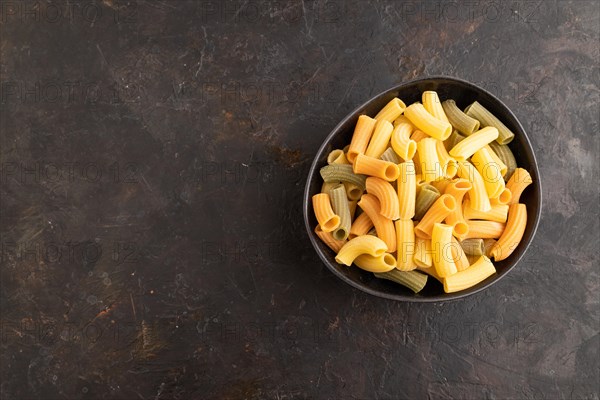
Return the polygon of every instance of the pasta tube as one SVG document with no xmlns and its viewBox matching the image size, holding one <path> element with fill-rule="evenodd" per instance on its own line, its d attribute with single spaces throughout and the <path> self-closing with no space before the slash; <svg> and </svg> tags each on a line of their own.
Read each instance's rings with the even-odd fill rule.
<svg viewBox="0 0 600 400">
<path fill-rule="evenodd" d="M 458 176 L 471 182 L 472 188 L 468 191 L 471 202 L 471 207 L 479 211 L 486 212 L 492 210 L 483 179 L 477 170 L 473 166 L 472 164 L 467 161 L 463 161 L 458 163 L 459 168 L 458 172 Z"/>
<path fill-rule="evenodd" d="M 433 116 L 437 119 L 445 122 L 449 122 L 449 121 L 445 113 L 440 100 L 436 91 L 425 91 L 422 95 L 422 102 L 425 109 Z"/>
<path fill-rule="evenodd" d="M 435 224 L 443 221 L 449 213 L 453 211 L 457 206 L 455 198 L 449 194 L 444 194 L 437 199 L 429 209 L 415 228 L 415 235 L 419 237 L 427 239 L 432 238 L 432 232 Z"/>
<path fill-rule="evenodd" d="M 440 196 L 439 191 L 434 187 L 428 184 L 422 185 L 422 187 L 417 196 L 415 204 L 415 211 L 414 220 L 421 220 L 426 213 L 434 203 Z"/>
<path fill-rule="evenodd" d="M 501 145 L 496 142 L 491 142 L 489 145 L 494 152 L 502 161 L 507 167 L 506 171 L 503 175 L 506 181 L 511 177 L 514 171 L 517 167 L 516 159 L 515 159 L 514 155 L 510 149 L 507 145 Z"/>
<path fill-rule="evenodd" d="M 483 281 L 496 272 L 495 268 L 491 261 L 486 256 L 482 256 L 468 268 L 453 275 L 446 277 L 443 281 L 445 293 L 451 293 L 463 290 L 471 287 Z"/>
<path fill-rule="evenodd" d="M 464 252 L 468 255 L 477 256 L 486 255 L 485 250 L 484 244 L 484 240 L 480 238 L 475 238 L 471 239 L 466 239 L 460 242 L 460 244 Z M 489 239 L 492 240 L 494 239 Z"/>
<path fill-rule="evenodd" d="M 321 229 L 320 225 L 317 225 L 315 229 L 316 234 L 324 243 L 336 253 L 340 252 L 339 251 L 346 242 L 346 240 L 336 240 L 330 232 L 326 232 Z"/>
<path fill-rule="evenodd" d="M 408 218 L 407 220 L 399 220 L 395 221 L 397 244 L 397 270 L 406 271 L 414 270 L 417 266 L 414 262 L 415 244 L 414 222 Z"/>
<path fill-rule="evenodd" d="M 414 255 L 413 260 L 419 269 L 425 269 L 433 267 L 433 260 L 432 256 L 433 254 L 432 245 L 432 241 L 428 239 L 422 239 L 415 236 L 415 251 Z"/>
<path fill-rule="evenodd" d="M 433 264 L 438 275 L 443 278 L 450 276 L 457 273 L 457 268 L 453 258 L 451 250 L 452 238 L 452 227 L 444 224 L 436 223 L 433 228 L 432 232 L 432 236 Z"/>
<path fill-rule="evenodd" d="M 496 140 L 500 145 L 505 145 L 511 142 L 514 137 L 514 133 L 511 131 L 497 118 L 479 103 L 476 101 L 465 109 L 465 113 L 469 116 L 478 120 L 482 127 L 494 127 L 498 130 L 499 134 Z"/>
<path fill-rule="evenodd" d="M 432 138 L 424 138 L 417 143 L 417 151 L 419 155 L 419 159 L 421 164 L 421 175 L 423 180 L 427 182 L 435 181 L 443 178 L 444 176 L 441 166 L 436 147 L 436 140 Z"/>
<path fill-rule="evenodd" d="M 458 164 L 456 160 L 450 156 L 445 147 L 443 141 L 436 141 L 436 149 L 441 166 L 442 172 L 445 177 L 449 179 L 453 178 L 457 174 L 458 170 Z"/>
<path fill-rule="evenodd" d="M 383 120 L 377 120 L 373 133 L 368 146 L 365 152 L 365 155 L 376 158 L 378 158 L 381 156 L 388 146 L 393 129 L 392 123 L 382 119 Z"/>
<path fill-rule="evenodd" d="M 348 200 L 348 206 L 350 211 L 351 219 L 354 219 L 357 203 L 357 200 Z"/>
<path fill-rule="evenodd" d="M 377 232 L 377 236 L 385 242 L 387 246 L 388 252 L 392 253 L 396 251 L 396 235 L 393 221 L 382 216 L 380 212 L 381 208 L 378 199 L 373 195 L 368 193 L 363 195 L 358 203 L 358 205 L 369 217 L 372 221 Z"/>
<path fill-rule="evenodd" d="M 443 102 L 442 105 L 444 111 L 449 121 L 453 127 L 465 135 L 468 136 L 478 130 L 480 126 L 480 122 L 464 113 L 457 107 L 454 100 L 449 99 Z"/>
<path fill-rule="evenodd" d="M 417 149 L 417 145 L 415 141 L 410 139 L 410 136 L 413 131 L 413 126 L 409 123 L 401 122 L 396 125 L 393 130 L 390 139 L 392 147 L 395 153 L 399 155 L 403 160 L 407 161 L 413 158 Z"/>
<path fill-rule="evenodd" d="M 457 130 L 453 130 L 452 134 L 450 136 L 447 140 L 444 141 L 444 145 L 447 150 L 451 149 L 459 143 L 466 138 L 466 137 L 460 134 Z"/>
<path fill-rule="evenodd" d="M 364 191 L 365 187 L 362 187 L 354 183 L 350 182 L 343 182 L 344 187 L 348 198 L 350 200 L 359 200 L 362 195 Z"/>
<path fill-rule="evenodd" d="M 511 191 L 512 195 L 511 199 L 508 204 L 514 204 L 519 203 L 520 198 L 524 189 L 528 186 L 533 182 L 531 176 L 528 171 L 522 168 L 516 168 L 514 172 L 509 180 L 505 186 Z"/>
<path fill-rule="evenodd" d="M 443 179 L 433 182 L 429 183 L 433 186 L 441 193 L 444 193 L 448 185 L 452 183 L 452 181 L 448 179 Z"/>
<path fill-rule="evenodd" d="M 355 238 L 345 243 L 339 251 L 335 259 L 338 263 L 350 266 L 359 255 L 366 254 L 376 257 L 382 256 L 387 250 L 386 244 L 382 240 L 375 236 L 367 235 L 363 235 Z"/>
<path fill-rule="evenodd" d="M 484 239 L 489 238 L 496 239 L 500 237 L 504 231 L 506 225 L 503 223 L 492 221 L 487 221 L 471 220 L 467 222 L 468 228 L 468 233 L 464 237 L 465 239 L 476 238 L 480 238 Z"/>
<path fill-rule="evenodd" d="M 394 181 L 398 178 L 399 172 L 398 166 L 395 164 L 361 154 L 356 156 L 354 162 L 353 169 L 356 174 L 361 174 L 378 177 L 388 181 Z"/>
<path fill-rule="evenodd" d="M 468 226 L 462 212 L 462 205 L 464 196 L 472 187 L 471 183 L 465 179 L 455 179 L 446 186 L 444 193 L 450 195 L 455 199 L 457 206 L 454 210 L 447 215 L 445 219 L 446 224 L 453 226 L 453 235 L 461 240 L 468 232 Z"/>
<path fill-rule="evenodd" d="M 365 184 L 366 176 L 362 175 L 358 175 L 354 173 L 351 165 L 339 164 L 334 164 L 325 166 L 320 169 L 320 174 L 325 182 L 345 182 L 352 183 L 357 186 L 364 190 L 365 188 Z"/>
<path fill-rule="evenodd" d="M 330 190 L 330 197 L 334 213 L 340 217 L 340 225 L 332 232 L 333 236 L 336 240 L 346 240 L 349 234 L 351 225 L 351 218 L 349 206 L 346 193 L 344 186 L 341 184 Z"/>
<path fill-rule="evenodd" d="M 324 232 L 330 232 L 338 228 L 341 221 L 339 216 L 335 214 L 331 206 L 330 198 L 328 194 L 324 193 L 320 193 L 313 196 L 312 199 L 314 212 L 318 222 Z"/>
<path fill-rule="evenodd" d="M 508 220 L 504 231 L 498 240 L 491 249 L 491 256 L 497 261 L 503 260 L 509 257 L 514 251 L 516 249 L 522 238 L 527 224 L 527 212 L 525 204 L 511 204 L 508 213 Z"/>
<path fill-rule="evenodd" d="M 494 140 L 498 137 L 498 130 L 493 127 L 486 127 L 479 130 L 458 143 L 448 153 L 459 161 L 463 161 L 471 157 L 474 153 Z"/>
<path fill-rule="evenodd" d="M 463 215 L 465 219 L 470 220 L 484 220 L 500 222 L 504 223 L 507 222 L 508 211 L 509 207 L 508 205 L 493 205 L 490 211 L 484 212 L 472 209 L 470 205 L 470 200 L 466 199 L 463 204 Z"/>
<path fill-rule="evenodd" d="M 330 152 L 327 158 L 327 163 L 330 164 L 350 164 L 345 155 L 343 151 L 344 150 L 337 149 Z"/>
<path fill-rule="evenodd" d="M 385 161 L 390 162 L 397 164 L 401 163 L 402 161 L 398 155 L 395 152 L 392 147 L 389 147 L 379 158 Z"/>
<path fill-rule="evenodd" d="M 468 258 L 463 249 L 457 240 L 456 240 L 454 236 L 451 239 L 451 250 L 452 258 L 455 264 L 458 272 L 462 271 L 468 268 L 470 265 Z"/>
<path fill-rule="evenodd" d="M 339 180 L 338 182 L 331 181 L 333 182 L 324 182 L 322 185 L 321 189 L 321 193 L 324 193 L 329 194 L 330 190 L 340 184 Z"/>
<path fill-rule="evenodd" d="M 386 218 L 393 220 L 400 218 L 399 213 L 399 201 L 398 196 L 392 185 L 388 182 L 382 179 L 375 177 L 367 177 L 366 184 L 367 192 L 375 196 L 379 201 L 381 209 L 380 214 Z"/>
<path fill-rule="evenodd" d="M 406 108 L 404 115 L 420 130 L 426 133 L 432 137 L 439 140 L 446 140 L 450 135 L 452 131 L 452 126 L 448 122 L 437 119 L 430 114 L 421 103 L 414 103 Z"/>
<path fill-rule="evenodd" d="M 396 260 L 392 254 L 385 253 L 381 255 L 376 257 L 366 254 L 359 255 L 354 261 L 357 266 L 363 270 L 375 273 L 383 273 L 395 269 L 396 265 Z"/>
<path fill-rule="evenodd" d="M 358 236 L 366 235 L 374 225 L 372 221 L 366 213 L 362 213 L 355 219 L 351 226 L 349 238 L 351 239 Z"/>
<path fill-rule="evenodd" d="M 394 98 L 388 103 L 384 107 L 375 117 L 376 120 L 384 120 L 390 122 L 390 123 L 397 119 L 404 111 L 407 108 L 404 102 L 398 98 Z"/>
<path fill-rule="evenodd" d="M 358 154 L 363 154 L 366 150 L 373 131 L 376 124 L 376 120 L 365 115 L 360 115 L 357 122 L 346 156 L 349 162 L 353 163 Z"/>
<path fill-rule="evenodd" d="M 509 189 L 505 187 L 498 197 L 490 199 L 490 204 L 492 205 L 496 205 L 500 204 L 502 205 L 509 204 L 511 199 L 512 199 L 512 193 Z"/>
<path fill-rule="evenodd" d="M 399 202 L 399 217 L 402 219 L 410 219 L 414 217 L 415 213 L 416 191 L 416 178 L 413 161 L 409 159 L 409 161 L 399 164 L 400 175 L 397 181 L 397 191 Z"/>
<path fill-rule="evenodd" d="M 505 183 L 501 172 L 502 166 L 498 164 L 492 154 L 494 152 L 484 147 L 473 154 L 471 161 L 482 177 L 483 179 L 485 188 L 489 198 L 497 198 L 505 190 Z"/>
<path fill-rule="evenodd" d="M 375 277 L 382 279 L 386 279 L 394 282 L 404 286 L 416 293 L 420 292 L 425 286 L 427 281 L 427 275 L 416 271 L 403 271 L 393 270 L 388 272 L 382 273 L 375 273 Z"/>
<path fill-rule="evenodd" d="M 492 257 L 491 252 L 491 251 L 493 248 L 493 247 L 497 242 L 497 240 L 495 239 L 483 239 L 483 243 L 484 253 L 483 253 L 486 257 L 490 258 Z"/>
<path fill-rule="evenodd" d="M 408 118 L 404 115 L 401 115 L 393 121 L 394 129 L 398 124 L 402 123 L 406 123 L 410 125 L 411 127 L 411 132 L 415 130 L 416 128 Z"/>
<path fill-rule="evenodd" d="M 490 156 L 495 163 L 499 165 L 502 176 L 503 177 L 506 175 L 508 168 L 506 164 L 503 161 L 496 153 L 489 144 L 483 147 L 483 149 L 487 149 L 485 150 L 490 153 Z"/>
<path fill-rule="evenodd" d="M 415 142 L 417 143 L 423 139 L 426 138 L 431 138 L 431 136 L 427 135 L 427 134 L 420 130 L 416 129 L 417 130 L 414 130 L 410 138 Z"/>
</svg>

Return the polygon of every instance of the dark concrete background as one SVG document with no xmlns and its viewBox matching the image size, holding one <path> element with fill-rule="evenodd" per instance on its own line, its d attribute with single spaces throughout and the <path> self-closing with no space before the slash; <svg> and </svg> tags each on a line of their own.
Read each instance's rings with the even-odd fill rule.
<svg viewBox="0 0 600 400">
<path fill-rule="evenodd" d="M 448 398 L 497 399 L 599 399 L 599 219 L 598 202 L 600 11 L 597 1 L 416 2 L 384 1 L 141 1 L 102 0 L 23 2 L 2 0 L 1 5 L 1 284 L 1 399 L 431 399 Z M 481 84 L 511 106 L 529 133 L 540 164 L 545 197 L 541 227 L 526 258 L 507 278 L 479 295 L 447 304 L 403 304 L 370 297 L 342 283 L 325 269 L 312 249 L 301 221 L 301 198 L 307 170 L 318 145 L 341 118 L 373 95 L 404 80 L 442 73 Z"/>
</svg>

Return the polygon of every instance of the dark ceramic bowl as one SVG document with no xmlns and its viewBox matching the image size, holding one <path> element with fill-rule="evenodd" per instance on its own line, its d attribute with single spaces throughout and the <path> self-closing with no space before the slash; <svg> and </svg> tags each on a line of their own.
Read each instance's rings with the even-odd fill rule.
<svg viewBox="0 0 600 400">
<path fill-rule="evenodd" d="M 532 146 L 522 126 L 510 109 L 491 93 L 471 83 L 459 79 L 444 77 L 433 77 L 416 80 L 401 84 L 377 95 L 353 111 L 340 122 L 326 138 L 316 155 L 309 172 L 303 200 L 303 208 L 305 224 L 312 244 L 324 263 L 334 274 L 347 283 L 369 294 L 399 301 L 428 302 L 452 300 L 462 298 L 485 289 L 497 282 L 512 270 L 525 253 L 535 234 L 541 214 L 542 194 L 539 172 Z M 359 115 L 364 114 L 372 117 L 393 98 L 397 97 L 404 101 L 407 105 L 421 100 L 421 93 L 428 90 L 436 90 L 442 100 L 453 98 L 462 110 L 473 101 L 477 101 L 490 111 L 515 133 L 515 138 L 509 145 L 515 156 L 518 166 L 527 169 L 533 178 L 533 184 L 528 187 L 519 200 L 527 205 L 528 215 L 527 225 L 523 238 L 518 247 L 507 259 L 494 263 L 498 272 L 472 288 L 455 293 L 446 294 L 441 283 L 431 277 L 426 286 L 418 295 L 402 286 L 389 281 L 376 278 L 372 273 L 364 271 L 353 265 L 349 267 L 337 264 L 334 259 L 335 255 L 313 232 L 317 224 L 312 207 L 311 197 L 320 191 L 322 179 L 319 173 L 320 168 L 326 164 L 327 155 L 334 149 L 340 149 L 349 143 Z"/>
</svg>

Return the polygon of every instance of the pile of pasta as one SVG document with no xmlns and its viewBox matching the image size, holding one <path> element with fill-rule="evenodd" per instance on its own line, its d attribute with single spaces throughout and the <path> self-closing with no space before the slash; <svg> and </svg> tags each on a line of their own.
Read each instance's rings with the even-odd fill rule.
<svg viewBox="0 0 600 400">
<path fill-rule="evenodd" d="M 422 93 L 422 101 L 407 106 L 398 97 L 392 100 L 373 118 L 363 114 L 358 118 L 350 144 L 344 148 L 331 151 L 320 173 L 324 181 L 321 192 L 311 197 L 318 224 L 315 231 L 319 238 L 336 253 L 335 261 L 346 266 L 355 265 L 382 278 L 402 284 L 417 293 L 426 285 L 428 275 L 440 281 L 446 293 L 460 291 L 475 285 L 497 272 L 491 260 L 499 261 L 509 257 L 521 241 L 527 222 L 527 205 L 519 203 L 522 192 L 533 181 L 527 170 L 518 167 L 514 156 L 507 145 L 515 136 L 498 118 L 476 101 L 462 111 L 452 99 L 441 102 L 435 90 Z"/>
</svg>

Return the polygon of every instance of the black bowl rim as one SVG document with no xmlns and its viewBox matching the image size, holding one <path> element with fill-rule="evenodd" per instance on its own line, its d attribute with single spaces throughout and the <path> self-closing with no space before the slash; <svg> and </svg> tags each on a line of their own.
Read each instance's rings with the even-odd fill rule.
<svg viewBox="0 0 600 400">
<path fill-rule="evenodd" d="M 506 104 L 490 92 L 472 83 L 459 78 L 439 75 L 435 76 L 418 78 L 398 84 L 373 96 L 353 110 L 336 125 L 323 141 L 316 153 L 308 173 L 303 200 L 303 211 L 306 230 L 312 245 L 322 261 L 333 274 L 351 286 L 371 295 L 391 300 L 409 302 L 426 303 L 450 301 L 464 298 L 480 292 L 498 282 L 510 272 L 520 261 L 528 249 L 536 234 L 540 220 L 543 201 L 543 194 L 537 160 L 530 140 L 520 121 Z M 505 108 L 509 115 L 513 118 L 531 151 L 532 157 L 532 167 L 537 178 L 534 183 L 539 194 L 538 206 L 533 223 L 532 234 L 524 249 L 516 260 L 507 268 L 506 272 L 485 284 L 470 291 L 464 291 L 428 297 L 422 297 L 399 294 L 391 294 L 379 292 L 356 282 L 334 268 L 318 246 L 309 221 L 310 187 L 310 177 L 314 175 L 318 162 L 318 155 L 322 153 L 327 145 L 345 123 L 372 102 L 379 98 L 406 86 L 436 80 L 453 81 L 467 86 L 488 96 Z"/>
</svg>

